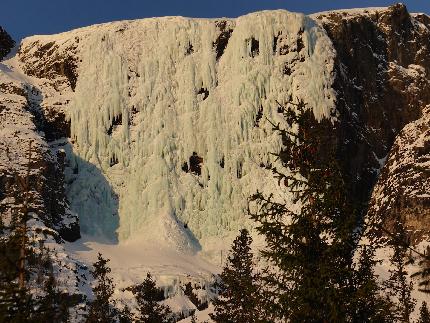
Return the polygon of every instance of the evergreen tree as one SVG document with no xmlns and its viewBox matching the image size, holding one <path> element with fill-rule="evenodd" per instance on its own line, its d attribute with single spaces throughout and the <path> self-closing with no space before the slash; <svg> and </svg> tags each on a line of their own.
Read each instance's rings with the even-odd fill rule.
<svg viewBox="0 0 430 323">
<path fill-rule="evenodd" d="M 95 298 L 90 304 L 89 313 L 88 313 L 86 322 L 90 323 L 97 322 L 114 322 L 116 318 L 116 314 L 115 303 L 111 299 L 114 292 L 114 286 L 112 278 L 109 277 L 111 270 L 108 266 L 109 259 L 104 259 L 99 252 L 97 262 L 93 263 L 94 268 L 91 272 L 92 276 L 96 280 L 96 284 L 93 288 L 93 293 Z"/>
<path fill-rule="evenodd" d="M 0 238 L 0 322 L 66 322 L 68 319 L 68 296 L 59 292 L 56 286 L 56 282 L 52 270 L 52 263 L 49 254 L 49 250 L 41 247 L 39 255 L 35 254 L 34 248 L 27 245 L 26 256 L 26 270 L 25 281 L 26 285 L 29 278 L 37 275 L 36 281 L 40 288 L 41 296 L 34 297 L 27 286 L 20 287 L 19 282 L 19 263 L 21 244 L 21 236 L 16 237 L 15 231 L 11 230 L 12 232 Z"/>
<path fill-rule="evenodd" d="M 355 283 L 356 289 L 351 308 L 355 310 L 351 312 L 350 321 L 355 323 L 370 322 L 393 322 L 394 318 L 392 312 L 394 305 L 388 297 L 383 297 L 380 292 L 382 289 L 378 282 L 374 272 L 374 268 L 377 263 L 375 259 L 375 249 L 371 246 L 362 246 L 358 263 L 358 267 L 355 272 Z"/>
<path fill-rule="evenodd" d="M 21 244 L 21 235 L 12 228 L 14 227 L 8 226 L 4 235 L 0 237 L 0 322 L 30 322 L 33 320 L 34 310 L 36 303 L 26 286 L 23 287 L 19 285 L 19 268 Z M 26 255 L 31 255 L 28 251 Z"/>
<path fill-rule="evenodd" d="M 217 284 L 220 290 L 218 298 L 213 301 L 214 307 L 214 313 L 209 316 L 216 322 L 221 323 L 243 323 L 262 322 L 261 314 L 258 308 L 258 286 L 256 281 L 257 277 L 254 272 L 253 255 L 251 251 L 251 247 L 252 239 L 246 229 L 242 229 L 239 235 L 233 242 L 231 253 L 228 258 L 227 263 L 220 276 L 220 282 Z"/>
<path fill-rule="evenodd" d="M 19 297 L 19 290 L 17 282 L 16 284 L 18 270 L 17 263 L 19 256 L 19 248 L 15 247 L 8 236 L 1 236 L 0 239 L 0 322 L 8 321 L 14 315 L 17 308 L 17 304 Z"/>
<path fill-rule="evenodd" d="M 45 283 L 44 289 L 45 295 L 38 300 L 37 321 L 44 322 L 50 322 L 54 323 L 67 322 L 69 321 L 69 312 L 67 298 L 62 293 L 58 291 L 53 273 L 51 273 Z"/>
<path fill-rule="evenodd" d="M 390 242 L 393 250 L 393 254 L 390 258 L 391 265 L 395 268 L 389 270 L 390 276 L 386 283 L 386 285 L 392 297 L 397 300 L 395 311 L 396 319 L 400 322 L 410 322 L 410 315 L 414 310 L 416 301 L 412 297 L 411 293 L 413 289 L 413 281 L 408 282 L 408 274 L 406 270 L 406 266 L 408 262 L 407 257 L 408 238 L 401 219 L 397 218 L 394 224 L 394 232 Z"/>
<path fill-rule="evenodd" d="M 412 275 L 413 279 L 415 277 L 419 279 L 420 281 L 418 284 L 418 290 L 424 293 L 429 294 L 430 294 L 430 246 L 427 246 L 426 250 L 423 254 L 419 255 L 420 257 L 419 265 L 421 268 L 420 270 Z"/>
<path fill-rule="evenodd" d="M 172 314 L 168 306 L 163 305 L 158 303 L 164 299 L 163 292 L 158 288 L 157 288 L 155 280 L 152 277 L 150 273 L 148 273 L 146 279 L 142 283 L 129 288 L 135 296 L 138 306 L 139 314 L 140 312 L 139 322 L 146 323 L 169 323 L 173 322 Z"/>
<path fill-rule="evenodd" d="M 430 323 L 430 314 L 428 309 L 427 304 L 426 302 L 422 302 L 422 304 L 420 308 L 420 316 L 418 322 L 419 323 Z"/>
<path fill-rule="evenodd" d="M 26 174 L 24 177 L 17 173 L 5 175 L 13 184 L 4 192 L 9 201 L 13 201 L 0 206 L 0 305 L 0 322 L 31 322 L 35 320 L 35 313 L 34 309 L 38 304 L 28 289 L 27 282 L 30 274 L 29 265 L 34 265 L 34 253 L 28 244 L 28 230 L 27 223 L 30 217 L 30 176 L 32 164 L 32 142 L 31 139 L 29 143 L 28 162 L 26 169 Z M 8 152 L 5 153 L 9 159 Z"/>
<path fill-rule="evenodd" d="M 130 309 L 126 304 L 123 309 L 119 311 L 119 323 L 131 323 L 135 321 L 135 319 L 133 313 L 131 313 Z"/>
<path fill-rule="evenodd" d="M 299 212 L 291 209 L 284 203 L 277 202 L 272 195 L 266 196 L 258 192 L 251 197 L 251 218 L 258 223 L 257 230 L 266 237 L 267 248 L 262 251 L 262 255 L 277 268 L 263 278 L 270 292 L 267 297 L 272 305 L 271 311 L 282 321 L 303 322 L 342 322 L 353 311 L 351 301 L 355 293 L 354 280 L 353 257 L 358 237 L 354 230 L 358 226 L 359 210 L 348 201 L 342 173 L 336 162 L 335 153 L 331 139 L 327 134 L 333 133 L 331 123 L 323 120 L 320 125 L 315 121 L 312 111 L 307 110 L 303 102 L 294 104 L 295 110 L 279 105 L 290 130 L 282 128 L 274 123 L 272 128 L 282 136 L 283 149 L 275 155 L 282 164 L 282 171 L 271 165 L 267 166 L 278 180 L 279 185 L 287 186 L 294 196 L 293 202 L 302 206 Z"/>
</svg>

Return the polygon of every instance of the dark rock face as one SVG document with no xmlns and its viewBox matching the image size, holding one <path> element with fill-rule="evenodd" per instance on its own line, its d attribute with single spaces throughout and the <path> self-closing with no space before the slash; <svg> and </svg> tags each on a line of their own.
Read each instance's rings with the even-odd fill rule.
<svg viewBox="0 0 430 323">
<path fill-rule="evenodd" d="M 77 216 L 70 213 L 69 206 L 65 193 L 64 176 L 64 161 L 65 153 L 60 151 L 52 161 L 51 156 L 42 155 L 40 161 L 36 160 L 35 168 L 39 170 L 41 177 L 35 178 L 34 188 L 35 186 L 41 199 L 40 207 L 34 210 L 47 226 L 57 231 L 62 239 L 72 242 L 80 238 L 79 220 Z"/>
<path fill-rule="evenodd" d="M 53 179 L 57 181 L 56 189 L 54 193 L 47 196 L 57 197 L 58 201 L 61 201 L 61 204 L 56 207 L 53 211 L 51 217 L 55 222 L 54 224 L 60 235 L 64 240 L 71 242 L 75 241 L 81 238 L 80 232 L 79 219 L 77 215 L 71 213 L 69 209 L 69 204 L 66 197 L 64 172 L 65 168 L 65 159 L 66 155 L 64 150 L 57 150 L 56 160 L 57 158 L 56 168 L 58 171 L 54 173 L 58 175 Z"/>
<path fill-rule="evenodd" d="M 248 44 L 248 45 L 250 48 L 251 57 L 255 57 L 259 55 L 259 41 L 254 38 L 252 38 L 247 40 Z"/>
<path fill-rule="evenodd" d="M 412 242 L 419 242 L 430 237 L 430 106 L 424 110 L 421 118 L 408 124 L 397 137 L 374 189 L 370 203 L 369 215 L 383 222 L 386 229 L 393 231 L 393 220 L 399 218 L 405 223 L 407 229 L 411 234 Z"/>
<path fill-rule="evenodd" d="M 34 117 L 34 121 L 38 130 L 43 132 L 47 142 L 51 142 L 66 137 L 70 137 L 70 121 L 68 121 L 63 110 L 57 107 L 63 105 L 60 103 L 55 104 L 52 106 L 41 106 L 43 95 L 40 90 L 33 86 L 25 86 L 21 95 L 25 97 L 27 101 L 27 107 L 29 111 Z"/>
<path fill-rule="evenodd" d="M 7 99 L 0 98 L 0 128 L 3 132 L 0 137 L 0 212 L 4 218 L 12 218 L 20 214 L 19 205 L 23 203 L 27 189 L 26 181 L 28 180 L 29 211 L 34 213 L 48 228 L 54 229 L 48 232 L 59 242 L 61 238 L 71 241 L 77 240 L 80 236 L 78 217 L 70 213 L 69 206 L 65 193 L 64 180 L 64 156 L 60 153 L 55 155 L 47 143 L 43 132 L 44 128 L 42 109 L 38 100 L 37 89 L 28 87 L 11 79 L 11 83 L 2 83 L 2 92 L 10 95 Z M 31 157 L 30 154 L 30 141 L 31 143 Z"/>
<path fill-rule="evenodd" d="M 7 32 L 0 26 L 0 61 L 8 54 L 14 46 L 15 44 L 15 42 Z"/>
<path fill-rule="evenodd" d="M 430 66 L 430 30 L 427 16 L 421 15 L 415 18 L 410 15 L 404 5 L 398 4 L 383 10 L 359 13 L 351 13 L 338 11 L 318 16 L 332 41 L 337 52 L 336 77 L 334 87 L 338 94 L 337 108 L 340 113 L 340 123 L 337 130 L 338 146 L 338 154 L 344 170 L 350 180 L 351 195 L 359 203 L 367 203 L 371 191 L 376 181 L 380 167 L 380 162 L 389 152 L 397 135 L 404 126 L 419 117 L 424 106 L 430 103 L 430 84 L 429 80 Z"/>
<path fill-rule="evenodd" d="M 43 43 L 35 42 L 30 45 L 32 46 L 25 47 L 21 46 L 18 54 L 21 60 L 24 64 L 23 67 L 26 74 L 40 78 L 45 78 L 53 80 L 58 78 L 59 83 L 58 86 L 63 83 L 60 77 L 64 77 L 73 92 L 76 86 L 77 78 L 76 48 L 76 43 L 71 44 L 62 48 L 54 42 Z"/>
<path fill-rule="evenodd" d="M 32 209 L 44 223 L 48 227 L 52 229 L 58 240 L 74 241 L 80 238 L 80 229 L 78 216 L 71 213 L 65 192 L 64 179 L 64 158 L 61 145 L 67 145 L 66 137 L 70 137 L 70 123 L 67 119 L 65 108 L 69 102 L 69 96 L 60 96 L 55 100 L 45 102 L 47 95 L 35 86 L 19 84 L 13 81 L 0 84 L 4 93 L 9 93 L 16 96 L 16 102 L 9 102 L 5 105 L 9 112 L 4 115 L 5 124 L 25 124 L 31 131 L 33 139 L 38 142 L 38 148 L 34 150 L 31 165 L 32 176 L 30 183 L 33 191 L 31 201 Z M 74 91 L 77 79 L 77 60 L 75 56 L 79 39 L 73 39 L 72 43 L 60 44 L 52 41 L 43 43 L 37 42 L 22 43 L 18 53 L 24 72 L 29 75 L 44 79 L 45 85 L 54 91 L 64 94 Z M 13 205 L 7 198 L 14 194 L 13 186 L 18 193 L 20 188 L 14 175 L 17 171 L 13 169 L 6 169 L 4 174 L 7 181 L 3 180 L 1 191 L 5 197 L 2 202 L 4 202 L 4 210 Z M 19 167 L 25 165 L 25 157 L 14 162 Z M 12 149 L 26 151 L 27 147 L 17 147 L 12 144 Z M 18 136 L 24 136 L 21 132 Z"/>
</svg>

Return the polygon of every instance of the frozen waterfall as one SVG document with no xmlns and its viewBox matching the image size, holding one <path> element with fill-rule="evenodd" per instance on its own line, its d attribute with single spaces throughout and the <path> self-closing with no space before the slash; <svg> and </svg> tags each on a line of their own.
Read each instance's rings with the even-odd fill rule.
<svg viewBox="0 0 430 323">
<path fill-rule="evenodd" d="M 275 181 L 260 167 L 272 161 L 269 153 L 280 149 L 280 139 L 272 131 L 267 119 L 282 123 L 281 115 L 277 112 L 276 101 L 284 102 L 290 98 L 300 98 L 309 104 L 317 118 L 333 117 L 335 94 L 332 88 L 333 78 L 334 50 L 326 33 L 310 17 L 281 10 L 254 13 L 234 19 L 194 19 L 171 17 L 119 22 L 88 27 L 50 37 L 53 41 L 75 43 L 79 60 L 77 85 L 67 110 L 71 123 L 73 147 L 69 148 L 69 178 L 68 197 L 74 211 L 79 213 L 82 229 L 87 234 L 104 234 L 112 239 L 117 234 L 120 242 L 130 239 L 141 239 L 169 245 L 186 252 L 211 249 L 221 238 L 235 235 L 239 228 L 250 225 L 246 211 L 247 197 L 258 189 L 279 190 Z"/>
</svg>

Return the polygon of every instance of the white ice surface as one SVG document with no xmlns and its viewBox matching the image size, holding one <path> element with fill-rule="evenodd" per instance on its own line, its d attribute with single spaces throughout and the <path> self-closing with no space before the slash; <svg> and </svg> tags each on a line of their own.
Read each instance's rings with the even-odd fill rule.
<svg viewBox="0 0 430 323">
<path fill-rule="evenodd" d="M 280 141 L 267 121 L 282 122 L 274 101 L 284 102 L 290 97 L 305 100 L 313 110 L 317 118 L 331 118 L 334 111 L 335 94 L 331 87 L 333 80 L 334 51 L 326 33 L 306 16 L 280 10 L 255 13 L 225 22 L 233 31 L 222 57 L 217 62 L 214 44 L 220 32 L 214 20 L 171 17 L 112 23 L 90 27 L 50 37 L 50 41 L 68 44 L 78 38 L 79 78 L 68 110 L 72 128 L 73 151 L 69 151 L 70 166 L 79 174 L 70 174 L 69 197 L 73 210 L 80 215 L 83 233 L 98 236 L 103 233 L 112 240 L 126 241 L 137 236 L 141 239 L 168 242 L 175 250 L 192 254 L 201 250 L 212 258 L 219 251 L 211 249 L 219 238 L 230 240 L 242 226 L 250 226 L 246 210 L 248 197 L 258 189 L 271 191 L 278 188 L 275 182 L 260 166 L 273 160 L 269 153 L 279 149 Z M 183 172 L 181 168 L 195 151 L 203 159 L 201 176 Z M 279 38 L 278 46 L 289 46 L 290 52 L 283 56 L 273 52 L 274 38 Z M 259 55 L 251 53 L 250 38 L 259 40 Z M 24 47 L 37 41 L 46 42 L 45 37 L 35 36 L 24 40 Z M 259 127 L 255 126 L 256 116 L 261 106 L 264 112 Z M 114 120 L 121 120 L 121 125 L 113 126 L 111 136 L 107 132 Z M 210 92 L 206 99 L 198 92 L 202 87 Z M 291 67 L 291 76 L 282 73 L 284 65 Z M 298 48 L 298 38 L 302 39 L 303 49 Z M 185 53 L 191 43 L 193 49 L 190 54 Z M 117 165 L 109 166 L 112 160 L 118 160 Z M 219 165 L 224 158 L 224 169 Z"/>
</svg>

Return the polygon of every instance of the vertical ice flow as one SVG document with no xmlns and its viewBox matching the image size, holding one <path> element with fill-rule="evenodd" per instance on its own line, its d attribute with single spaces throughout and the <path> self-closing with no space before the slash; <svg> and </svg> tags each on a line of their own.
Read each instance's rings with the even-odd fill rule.
<svg viewBox="0 0 430 323">
<path fill-rule="evenodd" d="M 121 242 L 130 238 L 153 240 L 170 243 L 179 249 L 187 251 L 210 247 L 212 241 L 236 232 L 242 226 L 249 225 L 246 213 L 247 197 L 257 189 L 275 189 L 276 184 L 260 166 L 271 161 L 270 153 L 279 149 L 280 143 L 267 121 L 282 122 L 274 101 L 284 102 L 290 98 L 300 98 L 309 104 L 318 119 L 333 117 L 335 94 L 332 88 L 334 55 L 332 44 L 324 31 L 306 16 L 280 10 L 260 12 L 229 20 L 190 19 L 179 17 L 158 18 L 108 24 L 79 30 L 80 63 L 78 83 L 69 109 L 74 143 L 74 163 L 79 164 L 82 170 L 95 164 L 110 185 L 92 185 L 90 195 L 81 192 L 91 177 L 73 182 L 69 195 L 72 205 L 79 206 L 82 228 L 89 233 L 111 226 L 115 218 L 108 212 L 119 214 L 118 235 Z M 194 154 L 201 158 L 201 175 L 182 169 L 191 168 L 190 157 Z M 221 56 L 219 41 L 227 39 L 227 43 Z M 105 199 L 110 207 L 100 208 Z"/>
</svg>

